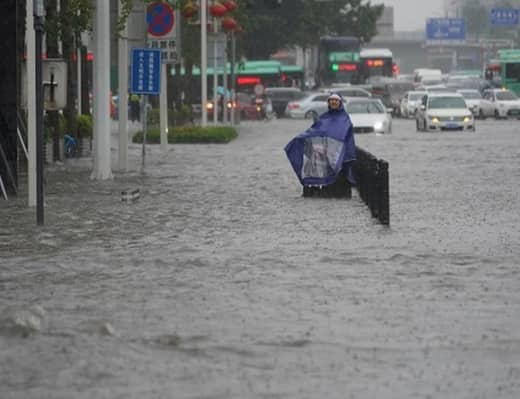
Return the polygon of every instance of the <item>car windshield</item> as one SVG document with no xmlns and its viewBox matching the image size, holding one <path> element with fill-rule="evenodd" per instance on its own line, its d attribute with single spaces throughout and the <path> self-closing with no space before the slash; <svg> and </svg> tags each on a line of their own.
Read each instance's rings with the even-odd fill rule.
<svg viewBox="0 0 520 399">
<path fill-rule="evenodd" d="M 510 91 L 498 91 L 500 92 L 496 92 L 496 96 L 497 100 L 515 100 L 519 98 L 512 92 Z"/>
<path fill-rule="evenodd" d="M 369 97 L 369 93 L 361 90 L 340 90 L 339 92 L 342 96 L 349 97 Z"/>
<path fill-rule="evenodd" d="M 347 112 L 351 114 L 384 113 L 384 109 L 380 103 L 376 102 L 351 102 L 347 104 Z"/>
<path fill-rule="evenodd" d="M 479 92 L 461 92 L 461 93 L 465 99 L 480 99 L 482 98 Z"/>
<path fill-rule="evenodd" d="M 440 96 L 438 97 L 433 97 L 430 99 L 429 106 L 430 109 L 436 109 L 457 108 L 466 108 L 466 103 L 462 97 L 448 96 Z"/>
<path fill-rule="evenodd" d="M 401 94 L 406 92 L 413 88 L 413 83 L 399 82 L 397 83 L 388 84 L 388 91 L 391 93 Z"/>
<path fill-rule="evenodd" d="M 425 94 L 426 93 L 414 93 L 409 95 L 409 100 L 414 101 L 416 101 L 422 98 Z"/>
</svg>

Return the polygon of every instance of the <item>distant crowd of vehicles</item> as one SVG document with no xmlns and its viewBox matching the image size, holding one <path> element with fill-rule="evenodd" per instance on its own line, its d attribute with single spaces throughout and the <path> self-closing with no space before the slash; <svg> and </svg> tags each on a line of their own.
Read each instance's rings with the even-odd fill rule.
<svg viewBox="0 0 520 399">
<path fill-rule="evenodd" d="M 520 101 L 517 96 L 520 92 L 520 50 L 499 50 L 499 58 L 485 66 L 485 71 L 455 71 L 445 75 L 439 69 L 419 68 L 409 75 L 400 74 L 389 49 L 379 49 L 361 48 L 358 38 L 325 36 L 321 38 L 318 50 L 318 65 L 315 76 L 316 85 L 309 91 L 305 84 L 305 74 L 302 67 L 294 65 L 284 65 L 278 60 L 264 60 L 246 61 L 235 65 L 234 75 L 228 65 L 227 76 L 235 78 L 236 95 L 234 103 L 229 97 L 223 109 L 235 108 L 242 119 L 265 119 L 268 113 L 278 117 L 314 119 L 327 109 L 326 98 L 330 91 L 337 91 L 344 97 L 347 110 L 371 109 L 367 114 L 384 114 L 381 120 L 361 130 L 391 132 L 391 117 L 416 118 L 418 129 L 456 129 L 471 130 L 475 128 L 474 118 L 504 118 L 509 117 L 520 118 Z M 454 121 L 448 119 L 446 124 L 439 104 L 452 108 L 456 105 L 464 104 L 464 108 L 470 111 L 469 115 L 453 115 Z M 200 92 L 200 71 L 194 68 L 192 75 L 194 92 Z M 208 88 L 212 87 L 213 71 L 208 67 Z M 357 106 L 361 100 L 368 102 L 371 106 Z M 224 70 L 218 70 L 220 83 Z M 433 111 L 435 118 L 428 118 Z M 255 91 L 258 87 L 262 88 L 261 92 Z"/>
</svg>

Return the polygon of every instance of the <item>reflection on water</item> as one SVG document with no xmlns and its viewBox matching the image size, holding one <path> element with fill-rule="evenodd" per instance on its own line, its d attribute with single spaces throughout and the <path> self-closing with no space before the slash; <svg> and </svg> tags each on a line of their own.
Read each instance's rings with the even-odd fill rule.
<svg viewBox="0 0 520 399">
<path fill-rule="evenodd" d="M 375 398 L 518 398 L 520 393 L 520 278 L 517 266 L 520 242 L 518 200 L 520 175 L 516 163 L 517 128 L 506 122 L 480 122 L 476 134 L 416 134 L 412 121 L 394 121 L 393 136 L 362 135 L 356 143 L 390 162 L 392 227 L 385 228 L 372 219 L 361 200 L 305 199 L 283 152 L 283 146 L 307 125 L 305 121 L 277 121 L 242 124 L 239 139 L 227 145 L 174 145 L 166 155 L 149 145 L 146 172 L 116 173 L 113 181 L 90 181 L 89 160 L 73 160 L 46 170 L 45 226 L 36 228 L 34 210 L 25 208 L 25 196 L 1 204 L 0 221 L 0 398 L 9 398 Z M 121 202 L 121 191 L 136 186 L 142 194 L 136 202 Z M 140 146 L 132 146 L 129 159 L 137 171 L 140 165 Z"/>
</svg>

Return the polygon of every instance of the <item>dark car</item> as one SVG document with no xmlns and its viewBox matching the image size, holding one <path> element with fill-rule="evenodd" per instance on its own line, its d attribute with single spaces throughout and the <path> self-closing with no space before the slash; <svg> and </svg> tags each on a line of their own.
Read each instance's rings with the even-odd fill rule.
<svg viewBox="0 0 520 399">
<path fill-rule="evenodd" d="M 265 89 L 265 93 L 268 98 L 270 98 L 272 104 L 273 110 L 278 118 L 283 117 L 288 103 L 292 101 L 298 100 L 304 97 L 304 93 L 298 88 L 290 87 L 269 87 Z"/>
<path fill-rule="evenodd" d="M 372 85 L 372 95 L 377 98 L 381 99 L 383 103 L 388 109 L 392 109 L 392 114 L 394 115 L 400 116 L 400 103 L 405 94 L 409 91 L 414 90 L 414 83 L 395 79 L 383 79 Z"/>
</svg>

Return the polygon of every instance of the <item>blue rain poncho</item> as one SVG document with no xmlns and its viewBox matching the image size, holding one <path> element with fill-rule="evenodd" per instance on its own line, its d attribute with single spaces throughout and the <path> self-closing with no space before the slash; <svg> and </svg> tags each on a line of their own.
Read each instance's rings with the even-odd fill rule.
<svg viewBox="0 0 520 399">
<path fill-rule="evenodd" d="M 331 109 L 324 113 L 313 123 L 311 127 L 291 140 L 285 147 L 285 151 L 290 163 L 302 185 L 308 186 L 313 185 L 328 185 L 334 183 L 342 168 L 346 169 L 347 178 L 351 185 L 355 183 L 352 173 L 351 165 L 355 158 L 356 152 L 352 124 L 350 118 L 345 110 L 342 101 L 339 109 L 335 110 Z"/>
</svg>

